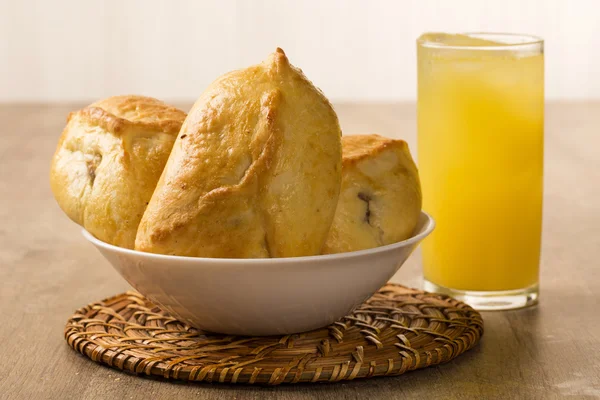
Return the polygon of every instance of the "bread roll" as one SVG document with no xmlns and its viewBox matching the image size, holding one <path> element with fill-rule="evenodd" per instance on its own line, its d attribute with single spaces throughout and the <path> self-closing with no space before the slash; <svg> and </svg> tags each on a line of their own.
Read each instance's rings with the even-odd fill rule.
<svg viewBox="0 0 600 400">
<path fill-rule="evenodd" d="M 418 172 L 405 141 L 385 138 L 377 135 L 343 136 L 342 186 L 335 216 L 324 250 L 324 254 L 339 253 L 372 248 L 397 242 L 406 239 L 412 235 L 419 218 L 422 199 Z"/>
<path fill-rule="evenodd" d="M 297 68 L 291 66 L 282 50 L 278 49 L 261 64 L 226 74 L 210 85 L 193 106 L 184 124 L 153 196 L 141 222 L 136 241 L 136 249 L 148 252 L 188 256 L 239 258 L 287 257 L 320 254 L 335 212 L 341 181 L 341 133 L 337 117 L 329 101 Z"/>
<path fill-rule="evenodd" d="M 133 248 L 139 223 L 166 162 L 170 151 L 186 115 L 184 112 L 153 98 L 138 96 L 115 96 L 95 103 L 69 115 L 67 124 L 60 138 L 52 163 L 50 177 L 51 188 L 60 207 L 74 221 L 82 226 L 100 240 L 125 248 Z"/>
</svg>

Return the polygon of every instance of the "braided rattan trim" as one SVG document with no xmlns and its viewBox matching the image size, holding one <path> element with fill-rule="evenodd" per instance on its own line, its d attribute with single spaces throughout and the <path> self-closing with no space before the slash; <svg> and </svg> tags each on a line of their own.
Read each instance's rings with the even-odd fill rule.
<svg viewBox="0 0 600 400">
<path fill-rule="evenodd" d="M 350 315 L 326 328 L 305 333 L 275 337 L 239 337 L 201 332 L 178 321 L 135 292 L 127 292 L 79 309 L 69 320 L 65 328 L 65 337 L 69 345 L 94 361 L 128 372 L 178 380 L 277 385 L 283 383 L 316 382 L 332 382 L 377 376 L 399 375 L 411 370 L 447 362 L 475 345 L 483 333 L 483 321 L 480 314 L 467 305 L 449 297 L 406 288 L 398 285 L 388 284 Z"/>
</svg>

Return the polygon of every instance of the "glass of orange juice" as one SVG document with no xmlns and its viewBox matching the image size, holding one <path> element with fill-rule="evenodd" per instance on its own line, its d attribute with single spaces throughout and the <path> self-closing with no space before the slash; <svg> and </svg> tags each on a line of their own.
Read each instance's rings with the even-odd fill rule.
<svg viewBox="0 0 600 400">
<path fill-rule="evenodd" d="M 455 35 L 429 32 L 417 40 L 418 64 L 418 160 L 424 200 L 423 208 L 437 221 L 436 231 L 422 244 L 425 290 L 449 294 L 481 310 L 519 308 L 537 303 L 542 214 L 544 105 L 544 68 L 543 41 L 539 38 L 525 35 L 480 33 Z"/>
</svg>

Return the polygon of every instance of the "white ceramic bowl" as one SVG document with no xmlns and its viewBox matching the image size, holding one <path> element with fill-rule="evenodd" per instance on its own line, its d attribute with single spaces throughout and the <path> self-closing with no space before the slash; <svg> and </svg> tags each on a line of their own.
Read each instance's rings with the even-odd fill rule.
<svg viewBox="0 0 600 400">
<path fill-rule="evenodd" d="M 114 246 L 98 240 L 85 230 L 84 235 L 131 285 L 150 300 L 181 320 L 197 328 L 208 331 L 240 335 L 268 335 L 296 333 L 326 326 L 344 316 L 367 299 L 390 279 L 418 245 L 434 228 L 434 220 L 422 212 L 414 236 L 404 241 L 372 249 L 339 254 L 288 258 L 256 259 L 235 259 L 199 258 L 161 255 L 135 251 Z"/>
</svg>

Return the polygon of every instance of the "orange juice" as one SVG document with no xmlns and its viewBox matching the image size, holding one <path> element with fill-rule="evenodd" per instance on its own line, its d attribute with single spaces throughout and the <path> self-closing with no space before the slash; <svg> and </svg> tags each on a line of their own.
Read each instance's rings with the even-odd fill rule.
<svg viewBox="0 0 600 400">
<path fill-rule="evenodd" d="M 433 284 L 462 291 L 504 291 L 533 287 L 538 281 L 542 212 L 544 104 L 544 62 L 541 44 L 537 47 L 525 44 L 512 45 L 483 38 L 461 35 L 427 34 L 420 38 L 418 43 L 418 162 L 423 189 L 424 209 L 437 221 L 437 228 L 423 244 L 424 278 Z"/>
</svg>

